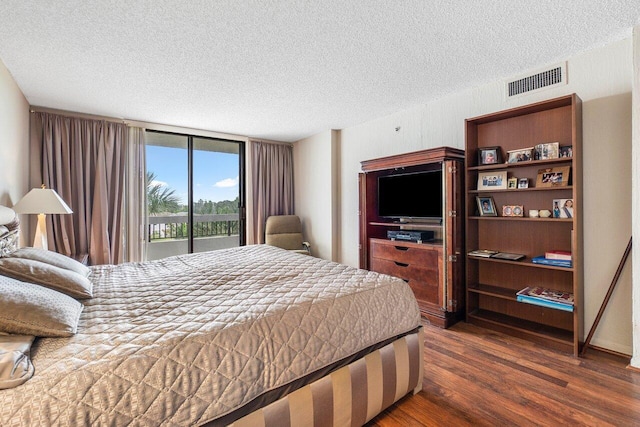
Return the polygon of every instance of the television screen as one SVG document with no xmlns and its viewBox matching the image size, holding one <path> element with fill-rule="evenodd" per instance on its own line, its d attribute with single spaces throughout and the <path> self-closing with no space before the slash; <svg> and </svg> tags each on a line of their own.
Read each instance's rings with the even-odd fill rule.
<svg viewBox="0 0 640 427">
<path fill-rule="evenodd" d="M 437 170 L 405 174 L 397 174 L 378 177 L 378 215 L 382 217 L 403 218 L 419 218 L 442 219 L 442 170 Z"/>
</svg>

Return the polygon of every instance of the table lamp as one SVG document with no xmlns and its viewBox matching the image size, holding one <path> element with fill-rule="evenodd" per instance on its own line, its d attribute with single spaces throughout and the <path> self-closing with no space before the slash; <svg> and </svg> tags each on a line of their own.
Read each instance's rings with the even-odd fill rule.
<svg viewBox="0 0 640 427">
<path fill-rule="evenodd" d="M 41 188 L 34 188 L 21 199 L 13 208 L 15 212 L 26 214 L 38 214 L 38 219 L 34 242 L 33 246 L 47 250 L 48 248 L 46 226 L 46 214 L 69 214 L 73 213 L 69 207 L 53 189 L 47 189 L 43 184 Z"/>
</svg>

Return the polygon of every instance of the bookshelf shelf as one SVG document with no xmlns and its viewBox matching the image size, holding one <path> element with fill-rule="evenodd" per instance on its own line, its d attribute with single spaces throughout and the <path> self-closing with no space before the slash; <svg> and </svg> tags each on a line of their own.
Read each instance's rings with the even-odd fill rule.
<svg viewBox="0 0 640 427">
<path fill-rule="evenodd" d="M 582 298 L 582 199 L 581 100 L 575 94 L 466 120 L 466 252 L 479 248 L 526 255 L 525 259 L 514 261 L 466 256 L 466 310 L 468 322 L 515 335 L 577 355 L 580 351 L 583 321 Z M 558 141 L 559 146 L 572 146 L 572 156 L 549 159 L 486 165 L 478 164 L 479 149 L 499 147 L 505 159 L 507 151 L 518 150 Z M 574 294 L 574 311 L 570 312 L 518 302 L 515 293 L 529 286 L 541 286 Z M 506 171 L 508 178 L 527 179 L 528 188 L 485 190 L 476 189 L 480 172 Z M 552 211 L 556 203 L 568 199 L 573 201 L 573 214 L 568 218 L 533 218 L 526 216 L 531 209 Z M 572 252 L 572 268 L 533 263 L 531 259 L 542 255 L 551 250 Z M 568 185 L 545 187 L 537 184 L 540 169 L 570 170 Z M 478 212 L 476 199 L 479 195 L 493 197 L 498 216 L 481 216 Z M 502 206 L 523 205 L 524 217 L 502 217 Z"/>
<path fill-rule="evenodd" d="M 572 163 L 572 158 L 560 158 L 556 159 L 539 160 L 522 162 L 514 163 L 503 163 L 490 165 L 472 166 L 467 169 L 473 171 L 487 171 L 494 170 L 511 169 L 527 167 L 532 166 L 536 166 L 540 168 L 544 168 L 546 166 L 558 164 L 568 163 Z"/>
<path fill-rule="evenodd" d="M 539 188 L 534 187 L 532 188 L 509 189 L 491 190 L 469 190 L 469 193 L 474 194 L 479 194 L 502 193 L 508 193 L 515 192 L 522 193 L 540 191 L 548 192 L 549 191 L 571 191 L 573 187 L 569 185 L 567 186 L 559 187 Z"/>
<path fill-rule="evenodd" d="M 573 345 L 573 335 L 572 331 L 551 326 L 536 322 L 523 320 L 520 318 L 486 310 L 478 310 L 468 314 L 470 322 L 492 329 L 518 336 L 540 344 L 566 352 L 571 352 Z M 570 317 L 571 313 L 562 311 Z"/>
<path fill-rule="evenodd" d="M 469 260 L 484 262 L 515 265 L 519 267 L 527 267 L 543 269 L 550 270 L 555 270 L 569 272 L 573 272 L 573 268 L 564 267 L 533 263 L 529 259 L 525 258 L 519 261 L 513 261 L 490 258 L 476 257 L 472 256 L 468 256 Z"/>
<path fill-rule="evenodd" d="M 468 218 L 469 220 L 490 221 L 518 221 L 545 222 L 564 223 L 573 224 L 573 219 L 557 218 L 551 218 L 553 217 L 545 218 L 516 217 L 507 217 L 469 216 Z"/>
</svg>

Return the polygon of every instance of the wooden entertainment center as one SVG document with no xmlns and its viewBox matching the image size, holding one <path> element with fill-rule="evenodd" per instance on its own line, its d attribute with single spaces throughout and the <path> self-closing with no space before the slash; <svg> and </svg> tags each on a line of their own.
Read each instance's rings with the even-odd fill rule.
<svg viewBox="0 0 640 427">
<path fill-rule="evenodd" d="M 360 267 L 366 269 L 392 275 L 406 280 L 416 296 L 422 315 L 435 325 L 445 329 L 464 317 L 464 264 L 465 260 L 463 227 L 464 211 L 464 151 L 447 146 L 361 162 L 363 172 L 359 174 L 360 202 Z M 442 191 L 426 195 L 423 188 L 412 188 L 410 197 L 442 197 L 441 219 L 435 220 L 390 218 L 379 214 L 378 197 L 378 178 L 392 175 L 415 174 L 439 170 L 442 174 Z M 419 243 L 410 241 L 391 240 L 386 236 L 389 230 L 424 231 L 434 231 L 435 239 Z"/>
</svg>

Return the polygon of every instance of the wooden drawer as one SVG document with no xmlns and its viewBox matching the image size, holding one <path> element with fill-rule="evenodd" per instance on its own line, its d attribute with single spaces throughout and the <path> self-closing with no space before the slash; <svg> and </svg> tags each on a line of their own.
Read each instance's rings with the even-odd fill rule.
<svg viewBox="0 0 640 427">
<path fill-rule="evenodd" d="M 408 283 L 418 300 L 427 301 L 438 305 L 439 299 L 439 277 L 437 267 L 437 261 L 430 267 L 421 267 L 408 265 L 393 261 L 376 258 L 371 259 L 372 270 L 403 279 Z"/>
<path fill-rule="evenodd" d="M 401 242 L 381 241 L 371 240 L 371 258 L 386 259 L 386 260 L 395 261 L 405 264 L 421 266 L 437 266 L 438 251 L 431 247 L 417 247 L 414 245 L 406 245 Z M 378 271 L 373 268 L 371 269 Z"/>
<path fill-rule="evenodd" d="M 400 261 L 393 261 L 377 258 L 372 258 L 372 270 L 382 273 L 391 275 L 402 279 L 406 281 L 414 281 L 437 285 L 439 280 L 437 266 L 437 260 L 432 266 L 426 267 L 422 267 L 399 262 Z"/>
</svg>

